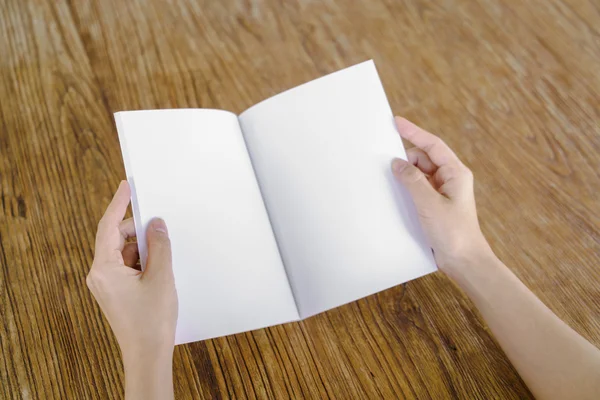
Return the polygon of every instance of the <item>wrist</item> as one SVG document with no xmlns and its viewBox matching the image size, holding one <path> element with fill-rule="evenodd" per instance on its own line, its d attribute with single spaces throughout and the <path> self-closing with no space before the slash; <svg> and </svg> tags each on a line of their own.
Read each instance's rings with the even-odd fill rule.
<svg viewBox="0 0 600 400">
<path fill-rule="evenodd" d="M 158 334 L 152 334 L 148 335 L 142 333 L 137 335 L 123 335 L 126 339 L 117 338 L 124 362 L 131 360 L 135 360 L 144 359 L 150 362 L 163 360 L 172 358 L 174 347 L 174 338 L 168 335 Z"/>
<path fill-rule="evenodd" d="M 456 251 L 450 256 L 443 259 L 438 265 L 442 271 L 456 283 L 460 285 L 462 279 L 474 270 L 478 270 L 494 263 L 497 259 L 493 251 L 484 237 L 480 234 Z"/>
<path fill-rule="evenodd" d="M 168 349 L 152 349 L 138 347 L 134 348 L 129 348 L 123 351 L 123 361 L 125 376 L 125 399 L 163 399 L 172 398 L 173 388 L 172 368 L 173 356 L 173 346 L 168 352 Z"/>
<path fill-rule="evenodd" d="M 167 365 L 171 368 L 174 346 L 166 347 L 153 347 L 153 348 L 141 346 L 130 346 L 126 348 L 121 348 L 124 367 L 125 370 L 134 370 L 145 369 L 149 370 L 158 369 L 166 365 Z"/>
</svg>

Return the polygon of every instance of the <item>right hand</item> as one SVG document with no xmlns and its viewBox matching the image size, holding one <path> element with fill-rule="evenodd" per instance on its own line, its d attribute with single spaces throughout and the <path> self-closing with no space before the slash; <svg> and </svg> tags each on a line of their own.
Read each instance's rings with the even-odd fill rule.
<svg viewBox="0 0 600 400">
<path fill-rule="evenodd" d="M 473 187 L 473 174 L 440 138 L 422 129 L 405 119 L 396 116 L 396 125 L 401 136 L 416 146 L 407 150 L 408 161 L 394 158 L 392 165 L 393 175 L 407 189 L 414 201 L 421 223 L 434 254 L 436 262 L 441 270 L 449 275 L 460 274 L 461 267 L 482 252 L 491 251 L 482 233 L 478 222 Z"/>
</svg>

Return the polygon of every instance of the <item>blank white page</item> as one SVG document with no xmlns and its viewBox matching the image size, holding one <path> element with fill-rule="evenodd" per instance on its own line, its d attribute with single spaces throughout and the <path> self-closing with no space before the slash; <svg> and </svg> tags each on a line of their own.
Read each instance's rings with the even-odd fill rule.
<svg viewBox="0 0 600 400">
<path fill-rule="evenodd" d="M 224 111 L 193 109 L 119 112 L 115 114 L 128 180 L 133 190 L 132 203 L 139 246 L 143 265 L 147 256 L 145 230 L 149 221 L 155 217 L 162 217 L 167 225 L 172 245 L 173 266 L 179 302 L 176 342 L 178 344 L 231 334 L 299 319 L 297 310 L 244 142 L 236 115 Z"/>
<path fill-rule="evenodd" d="M 432 254 L 421 229 L 412 200 L 394 181 L 389 167 L 394 156 L 406 158 L 402 142 L 394 126 L 392 113 L 373 62 L 368 61 L 310 82 L 261 102 L 240 115 L 240 122 L 301 316 L 304 318 L 421 276 L 436 270 Z"/>
</svg>

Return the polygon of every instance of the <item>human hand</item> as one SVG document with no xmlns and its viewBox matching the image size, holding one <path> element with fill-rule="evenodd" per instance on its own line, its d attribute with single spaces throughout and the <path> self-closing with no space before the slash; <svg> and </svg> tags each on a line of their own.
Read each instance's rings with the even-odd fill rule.
<svg viewBox="0 0 600 400">
<path fill-rule="evenodd" d="M 178 307 L 177 296 L 171 262 L 171 248 L 166 226 L 163 220 L 156 219 L 151 222 L 147 230 L 148 260 L 144 272 L 137 269 L 138 253 L 137 243 L 126 243 L 126 239 L 136 237 L 133 219 L 123 220 L 130 200 L 130 188 L 125 180 L 120 185 L 98 226 L 94 260 L 86 281 L 88 286 L 104 313 L 118 341 L 123 357 L 126 379 L 126 398 L 134 397 L 145 398 L 167 398 L 172 396 L 172 363 Z M 160 394 L 152 388 L 153 383 L 161 387 L 156 388 Z"/>
<path fill-rule="evenodd" d="M 454 153 L 441 139 L 422 129 L 405 119 L 396 116 L 396 125 L 401 136 L 416 145 L 406 151 L 408 160 L 394 159 L 392 165 L 394 176 L 409 192 L 416 206 L 420 221 L 434 253 L 435 260 L 441 270 L 452 276 L 460 271 L 461 267 L 480 254 L 491 251 L 479 227 L 474 196 L 472 172 L 462 163 Z"/>
</svg>

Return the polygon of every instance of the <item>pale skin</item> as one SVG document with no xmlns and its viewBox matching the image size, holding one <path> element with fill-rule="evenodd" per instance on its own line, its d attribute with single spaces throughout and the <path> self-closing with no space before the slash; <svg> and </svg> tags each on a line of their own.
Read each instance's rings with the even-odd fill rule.
<svg viewBox="0 0 600 400">
<path fill-rule="evenodd" d="M 130 200 L 130 190 L 127 182 L 122 181 L 98 226 L 94 260 L 86 281 L 88 286 L 104 313 L 119 343 L 123 359 L 125 374 L 125 399 L 173 399 L 172 363 L 178 307 L 177 297 L 171 263 L 171 248 L 166 226 L 162 220 L 153 220 L 147 230 L 148 258 L 144 273 L 135 268 L 138 260 L 137 243 L 126 243 L 127 239 L 136 236 L 132 219 L 123 220 Z"/>
<path fill-rule="evenodd" d="M 494 254 L 480 230 L 475 204 L 472 173 L 442 140 L 402 118 L 396 118 L 396 125 L 401 136 L 416 146 L 407 150 L 408 161 L 396 159 L 391 163 L 394 176 L 411 194 L 439 269 L 449 277 L 471 298 L 504 351 L 537 399 L 600 399 L 600 351 L 562 321 L 531 292 Z M 130 399 L 173 399 L 172 361 L 177 313 L 177 298 L 172 270 L 170 244 L 166 227 L 162 220 L 152 220 L 147 233 L 148 259 L 144 273 L 135 268 L 138 259 L 137 244 L 125 242 L 135 235 L 133 220 L 123 220 L 130 199 L 130 190 L 126 182 L 122 182 L 98 226 L 95 257 L 87 282 L 114 332 L 122 352 L 125 372 L 125 398 Z"/>
</svg>

